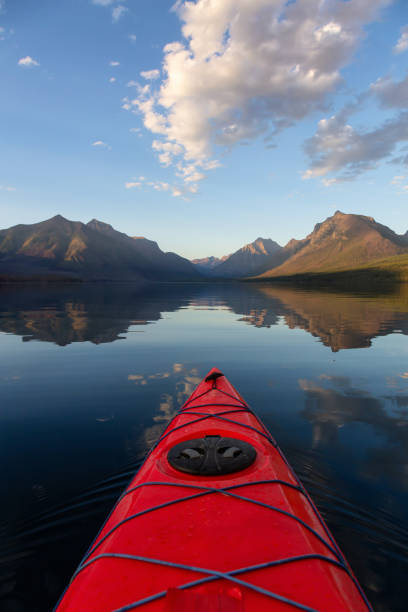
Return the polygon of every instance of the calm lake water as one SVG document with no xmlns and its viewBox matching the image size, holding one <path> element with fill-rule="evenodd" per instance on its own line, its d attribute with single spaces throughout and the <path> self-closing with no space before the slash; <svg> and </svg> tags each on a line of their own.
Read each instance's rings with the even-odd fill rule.
<svg viewBox="0 0 408 612">
<path fill-rule="evenodd" d="M 0 608 L 2 612 L 50 611 L 107 514 L 149 448 L 181 404 L 212 366 L 221 368 L 269 428 L 314 499 L 353 568 L 376 611 L 408 611 L 408 341 L 408 288 L 391 295 L 357 295 L 243 284 L 217 285 L 195 284 L 140 289 L 127 285 L 41 288 L 30 287 L 0 290 L 0 440 L 2 501 L 0 515 Z"/>
</svg>

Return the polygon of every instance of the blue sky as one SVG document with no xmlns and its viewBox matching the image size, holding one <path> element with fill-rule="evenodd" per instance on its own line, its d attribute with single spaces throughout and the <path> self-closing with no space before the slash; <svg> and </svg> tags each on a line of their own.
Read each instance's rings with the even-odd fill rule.
<svg viewBox="0 0 408 612">
<path fill-rule="evenodd" d="M 226 254 L 262 235 L 284 244 L 292 237 L 302 238 L 335 210 L 370 215 L 401 234 L 408 230 L 408 4 L 407 0 L 196 0 L 192 2 L 120 0 L 0 0 L 0 69 L 2 74 L 0 172 L 0 227 L 40 221 L 57 214 L 85 222 L 95 217 L 111 224 L 120 231 L 157 240 L 163 250 L 172 250 L 188 257 Z"/>
</svg>

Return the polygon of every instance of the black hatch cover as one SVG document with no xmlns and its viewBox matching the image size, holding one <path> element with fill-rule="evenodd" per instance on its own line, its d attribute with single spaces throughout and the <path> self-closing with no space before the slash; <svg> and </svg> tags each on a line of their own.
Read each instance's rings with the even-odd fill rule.
<svg viewBox="0 0 408 612">
<path fill-rule="evenodd" d="M 202 475 L 219 475 L 231 473 L 242 470 L 251 465 L 254 461 L 256 457 L 256 450 L 252 445 L 242 440 L 214 435 L 184 441 L 172 447 L 168 453 L 167 458 L 171 466 L 177 470 L 191 474 Z"/>
</svg>

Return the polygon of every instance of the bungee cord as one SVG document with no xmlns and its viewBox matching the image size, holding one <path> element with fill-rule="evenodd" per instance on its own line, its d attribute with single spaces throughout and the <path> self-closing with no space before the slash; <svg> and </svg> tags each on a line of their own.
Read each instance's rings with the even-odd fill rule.
<svg viewBox="0 0 408 612">
<path fill-rule="evenodd" d="M 278 453 L 289 469 L 295 483 L 278 479 L 264 480 L 241 483 L 225 487 L 209 487 L 198 484 L 191 484 L 171 482 L 144 482 L 129 488 L 121 495 L 112 511 L 72 577 L 71 583 L 88 567 L 98 561 L 108 558 L 130 560 L 181 569 L 206 575 L 205 577 L 179 585 L 176 588 L 183 590 L 220 579 L 235 583 L 241 586 L 305 612 L 320 612 L 315 609 L 236 577 L 241 574 L 267 568 L 276 567 L 305 560 L 318 560 L 329 563 L 347 574 L 359 592 L 369 612 L 373 612 L 372 608 L 330 532 L 322 519 L 309 495 L 273 438 L 258 417 L 243 400 L 217 387 L 217 379 L 222 374 L 214 373 L 213 378 L 207 377 L 207 381 L 212 380 L 212 386 L 205 391 L 187 400 L 176 415 L 196 417 L 163 433 L 146 456 L 146 460 L 157 447 L 171 434 L 179 430 L 203 421 L 213 419 L 218 422 L 226 422 L 249 430 L 266 439 Z M 334 558 L 319 554 L 306 554 L 271 560 L 254 565 L 231 570 L 226 572 L 137 555 L 118 552 L 101 553 L 93 556 L 102 543 L 106 541 L 113 533 L 125 524 L 149 513 L 183 502 L 193 500 L 215 494 L 219 494 L 275 512 L 295 521 L 315 537 Z M 235 489 L 266 484 L 287 487 L 304 496 L 328 539 L 328 541 L 312 527 L 295 515 L 282 509 L 258 500 L 235 493 Z M 121 520 L 100 538 L 102 532 L 113 512 L 127 495 L 137 490 L 150 486 L 177 487 L 181 489 L 194 489 L 198 492 L 161 503 L 144 509 Z M 164 590 L 116 609 L 111 612 L 125 612 L 157 600 L 166 596 L 168 590 Z M 239 403 L 195 403 L 214 390 Z M 259 428 L 229 418 L 225 415 L 249 412 L 259 422 Z M 211 407 L 229 408 L 216 413 L 194 412 L 198 408 Z"/>
</svg>

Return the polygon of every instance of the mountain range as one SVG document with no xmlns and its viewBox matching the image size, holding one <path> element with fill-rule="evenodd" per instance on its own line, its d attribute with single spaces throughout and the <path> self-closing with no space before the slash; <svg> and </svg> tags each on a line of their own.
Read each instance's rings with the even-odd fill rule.
<svg viewBox="0 0 408 612">
<path fill-rule="evenodd" d="M 213 263 L 207 273 L 213 277 L 243 278 L 248 277 L 264 280 L 275 278 L 289 277 L 297 275 L 339 272 L 364 267 L 381 261 L 381 266 L 398 266 L 398 260 L 408 270 L 408 231 L 403 235 L 398 235 L 386 226 L 378 223 L 371 217 L 338 212 L 321 223 L 316 224 L 312 232 L 302 240 L 292 239 L 283 247 L 271 240 L 260 238 L 240 249 L 218 263 Z"/>
<path fill-rule="evenodd" d="M 23 280 L 42 279 L 150 281 L 194 281 L 208 279 L 248 279 L 265 280 L 302 275 L 339 273 L 356 269 L 364 271 L 371 267 L 385 270 L 404 271 L 403 277 L 408 279 L 408 231 L 403 235 L 399 235 L 370 217 L 338 212 L 317 225 L 309 235 L 300 240 L 292 239 L 284 247 L 269 238 L 260 237 L 231 254 L 220 258 L 212 256 L 190 261 L 172 252 L 164 253 L 155 242 L 143 237 L 132 237 L 117 231 L 110 225 L 94 219 L 86 223 L 70 221 L 59 215 L 39 223 L 28 225 L 22 224 L 0 231 L 0 280 Z"/>
<path fill-rule="evenodd" d="M 94 219 L 87 223 L 70 221 L 58 215 L 48 220 L 30 225 L 18 225 L 0 232 L 0 277 L 29 278 L 66 278 L 82 280 L 148 280 L 152 281 L 167 280 L 172 281 L 200 279 L 200 274 L 190 261 L 174 253 L 164 253 L 155 242 L 142 237 L 131 237 L 114 229 L 110 225 Z"/>
</svg>

